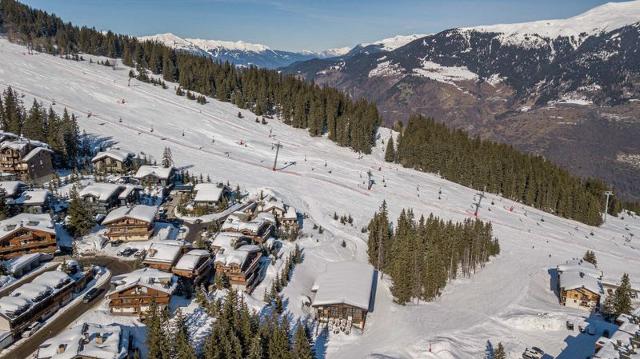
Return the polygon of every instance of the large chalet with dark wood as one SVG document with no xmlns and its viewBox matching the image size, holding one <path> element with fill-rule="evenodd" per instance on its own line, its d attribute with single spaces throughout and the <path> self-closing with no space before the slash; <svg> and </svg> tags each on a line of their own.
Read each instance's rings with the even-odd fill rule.
<svg viewBox="0 0 640 359">
<path fill-rule="evenodd" d="M 165 272 L 152 268 L 143 268 L 129 273 L 117 276 L 112 279 L 112 289 L 107 295 L 108 303 L 111 313 L 125 315 L 142 315 L 147 312 L 153 300 L 162 309 L 167 307 L 173 294 L 177 287 L 177 278 L 174 274 Z"/>
<path fill-rule="evenodd" d="M 570 307 L 584 309 L 591 311 L 597 308 L 604 293 L 601 282 L 602 272 L 592 264 L 581 259 L 577 260 L 573 260 L 557 266 L 558 280 L 558 291 L 561 304 Z"/>
<path fill-rule="evenodd" d="M 93 166 L 96 173 L 101 174 L 122 174 L 128 172 L 132 167 L 133 163 L 134 153 L 124 150 L 116 148 L 111 148 L 105 151 L 99 152 L 92 159 Z"/>
<path fill-rule="evenodd" d="M 220 249 L 216 255 L 215 262 L 216 275 L 223 275 L 228 278 L 232 288 L 237 289 L 244 290 L 250 293 L 259 282 L 260 269 L 261 249 L 255 245 L 245 245 L 236 249 L 230 248 Z"/>
<path fill-rule="evenodd" d="M 273 220 L 264 216 L 259 215 L 255 218 L 253 220 L 247 221 L 235 214 L 229 215 L 221 227 L 221 232 L 233 232 L 240 233 L 246 236 L 251 237 L 254 242 L 260 244 L 264 243 L 273 233 L 275 228 Z"/>
<path fill-rule="evenodd" d="M 49 214 L 34 214 L 22 213 L 13 217 L 0 221 L 0 260 L 4 260 L 25 254 L 32 253 L 53 253 L 57 250 L 56 233 L 54 224 Z"/>
<path fill-rule="evenodd" d="M 166 240 L 164 241 L 152 243 L 149 248 L 143 261 L 143 264 L 149 267 L 164 271 L 170 272 L 173 267 L 176 263 L 178 259 L 184 251 L 185 247 L 183 241 L 171 240 Z"/>
<path fill-rule="evenodd" d="M 154 220 L 158 207 L 145 205 L 136 205 L 131 207 L 125 206 L 120 207 L 113 210 L 106 216 L 102 223 L 107 229 L 105 236 L 111 241 L 142 241 L 147 240 L 153 235 Z"/>
<path fill-rule="evenodd" d="M 52 152 L 45 143 L 20 138 L 4 140 L 0 145 L 0 171 L 2 172 L 15 174 L 17 179 L 27 182 L 43 183 L 53 178 L 54 174 L 52 160 Z"/>
<path fill-rule="evenodd" d="M 209 251 L 201 249 L 193 249 L 183 255 L 172 269 L 173 273 L 181 277 L 193 280 L 195 284 L 199 283 L 211 273 L 213 266 L 213 260 Z"/>
<path fill-rule="evenodd" d="M 125 186 L 123 185 L 108 183 L 94 183 L 87 186 L 80 191 L 79 194 L 84 203 L 91 207 L 94 212 L 98 214 L 106 214 L 111 210 L 119 205 L 119 194 L 124 191 Z"/>
<path fill-rule="evenodd" d="M 139 167 L 139 168 L 134 177 L 144 186 L 148 186 L 169 187 L 174 184 L 175 174 L 175 169 L 172 167 L 167 167 L 147 165 L 143 165 Z"/>
<path fill-rule="evenodd" d="M 326 270 L 317 277 L 311 289 L 315 294 L 311 304 L 316 320 L 328 326 L 330 332 L 350 332 L 352 326 L 363 330 L 366 322 L 366 316 L 371 306 L 375 271 L 370 265 L 354 262 L 337 262 L 328 264 Z"/>
</svg>

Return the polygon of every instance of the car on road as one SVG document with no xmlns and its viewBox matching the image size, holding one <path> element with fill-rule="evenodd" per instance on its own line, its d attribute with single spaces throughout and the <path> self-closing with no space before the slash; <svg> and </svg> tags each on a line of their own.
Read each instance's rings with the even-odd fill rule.
<svg viewBox="0 0 640 359">
<path fill-rule="evenodd" d="M 142 258 L 146 255 L 147 251 L 145 249 L 141 249 L 143 250 L 137 251 L 134 255 L 134 257 L 138 258 Z"/>
<path fill-rule="evenodd" d="M 117 255 L 120 256 L 128 257 L 132 255 L 138 251 L 137 249 L 130 247 L 126 247 L 118 252 Z"/>
<path fill-rule="evenodd" d="M 36 321 L 28 326 L 22 334 L 22 337 L 25 338 L 29 337 L 32 335 L 42 327 L 43 323 L 39 321 Z"/>
<path fill-rule="evenodd" d="M 84 302 L 82 303 L 88 303 L 90 302 L 99 296 L 103 291 L 103 289 L 94 287 L 95 288 L 90 289 L 84 296 L 82 301 Z"/>
<path fill-rule="evenodd" d="M 535 347 L 530 347 L 532 348 L 526 348 L 522 356 L 523 359 L 542 359 L 544 356 L 544 351 L 539 348 Z"/>
</svg>

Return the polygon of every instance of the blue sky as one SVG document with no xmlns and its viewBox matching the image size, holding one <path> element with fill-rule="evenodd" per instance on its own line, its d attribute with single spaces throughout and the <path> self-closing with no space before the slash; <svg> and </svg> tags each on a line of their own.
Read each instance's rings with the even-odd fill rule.
<svg viewBox="0 0 640 359">
<path fill-rule="evenodd" d="M 369 42 L 399 34 L 430 33 L 454 27 L 569 17 L 606 2 L 598 0 L 388 0 L 268 0 L 264 1 L 256 0 L 22 0 L 31 6 L 49 11 L 77 24 L 93 26 L 100 30 L 110 29 L 114 31 L 138 36 L 169 32 L 185 37 L 225 40 L 240 40 L 265 44 L 275 49 L 296 50 L 320 50 L 336 47 L 351 46 L 363 42 Z"/>
</svg>

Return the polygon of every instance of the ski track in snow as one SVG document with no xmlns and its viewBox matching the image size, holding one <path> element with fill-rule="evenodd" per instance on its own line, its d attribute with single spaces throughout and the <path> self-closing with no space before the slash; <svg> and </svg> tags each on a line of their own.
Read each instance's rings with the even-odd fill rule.
<svg viewBox="0 0 640 359">
<path fill-rule="evenodd" d="M 164 146 L 170 146 L 178 166 L 193 166 L 189 172 L 210 174 L 213 180 L 235 183 L 246 189 L 271 188 L 288 203 L 309 215 L 303 231 L 314 236 L 299 241 L 305 252 L 305 262 L 295 268 L 293 279 L 285 290 L 289 310 L 295 316 L 305 316 L 299 302 L 301 296 L 308 296 L 316 274 L 332 261 L 347 260 L 366 261 L 366 235 L 360 232 L 383 201 L 387 199 L 391 218 L 395 219 L 402 208 L 413 208 L 417 215 L 433 213 L 443 218 L 458 221 L 468 218 L 476 191 L 444 180 L 433 174 L 422 173 L 383 162 L 385 145 L 379 144 L 371 154 L 359 159 L 357 154 L 326 139 L 309 137 L 306 130 L 292 128 L 274 119 L 267 125 L 256 124 L 252 113 L 212 99 L 205 106 L 175 95 L 172 83 L 167 90 L 133 80 L 128 88 L 128 69 L 114 70 L 94 63 L 70 61 L 43 54 L 27 55 L 25 49 L 0 38 L 0 89 L 11 86 L 25 94 L 24 102 L 29 107 L 34 97 L 59 111 L 66 107 L 77 115 L 81 130 L 116 142 L 124 148 L 160 157 Z M 368 317 L 366 330 L 361 334 L 330 336 L 326 349 L 327 358 L 360 358 L 369 356 L 400 358 L 478 358 L 483 351 L 487 340 L 503 342 L 512 354 L 520 353 L 527 346 L 537 345 L 555 357 L 564 349 L 574 332 L 554 329 L 559 319 L 583 316 L 583 312 L 560 306 L 549 285 L 548 269 L 570 258 L 582 256 L 587 248 L 595 250 L 607 280 L 616 282 L 623 272 L 629 272 L 635 284 L 640 283 L 640 218 L 611 219 L 599 229 L 568 220 L 489 194 L 482 204 L 479 218 L 493 222 L 495 236 L 500 239 L 502 253 L 470 278 L 457 279 L 447 286 L 443 296 L 432 302 L 400 306 L 393 303 L 387 277 L 379 281 L 373 312 Z M 272 143 L 282 141 L 279 165 L 296 161 L 284 170 L 272 171 L 273 156 Z M 332 218 L 334 212 L 353 215 L 355 226 L 343 226 Z M 370 169 L 377 184 L 369 192 L 363 183 Z M 588 355 L 593 347 L 570 348 L 579 358 Z M 314 222 L 325 229 L 323 236 L 311 229 Z M 260 286 L 253 294 L 258 301 L 263 297 Z M 623 237 L 631 232 L 636 236 L 628 244 Z M 386 140 L 391 132 L 382 128 L 381 137 Z M 236 117 L 239 110 L 244 116 L 243 120 Z M 441 188 L 443 200 L 437 200 Z M 269 128 L 276 136 L 270 139 Z M 124 97 L 126 104 L 116 103 Z M 246 147 L 238 144 L 241 140 L 247 143 Z M 382 186 L 383 175 L 388 187 Z M 343 239 L 348 247 L 340 247 Z"/>
</svg>

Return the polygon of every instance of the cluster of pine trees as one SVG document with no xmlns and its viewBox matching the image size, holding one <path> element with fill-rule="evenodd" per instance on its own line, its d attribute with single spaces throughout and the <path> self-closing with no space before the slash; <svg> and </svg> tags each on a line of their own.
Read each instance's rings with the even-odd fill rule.
<svg viewBox="0 0 640 359">
<path fill-rule="evenodd" d="M 202 353 L 196 353 L 191 344 L 181 316 L 176 315 L 175 324 L 173 330 L 168 324 L 167 314 L 160 311 L 153 305 L 146 320 L 148 329 L 147 337 L 148 357 L 159 359 L 171 359 L 175 358 L 188 359 L 196 358 L 215 359 L 225 358 L 230 359 L 313 359 L 313 355 L 310 334 L 302 323 L 297 323 L 295 332 L 291 341 L 290 326 L 286 316 L 281 317 L 275 312 L 268 316 L 263 318 L 249 309 L 242 296 L 234 291 L 230 290 L 224 299 L 219 299 L 207 306 L 208 313 L 216 319 L 211 332 L 205 340 L 204 348 Z"/>
<path fill-rule="evenodd" d="M 34 101 L 29 111 L 25 108 L 20 95 L 9 86 L 0 97 L 0 125 L 2 130 L 23 136 L 29 139 L 47 143 L 56 154 L 57 165 L 72 168 L 76 167 L 81 150 L 79 131 L 75 115 L 68 113 L 66 108 L 61 117 L 50 106 L 47 110 L 40 102 Z"/>
<path fill-rule="evenodd" d="M 41 10 L 33 9 L 14 0 L 0 0 L 0 30 L 4 30 L 12 41 L 23 43 L 38 51 L 59 55 L 76 54 L 80 52 L 122 59 L 123 64 L 140 70 L 145 69 L 162 76 L 165 81 L 176 81 L 185 89 L 214 97 L 219 100 L 231 102 L 240 107 L 252 110 L 257 115 L 280 115 L 286 123 L 299 128 L 307 128 L 312 136 L 319 136 L 326 133 L 331 140 L 360 152 L 369 153 L 374 143 L 376 130 L 381 121 L 376 106 L 364 100 L 354 101 L 335 89 L 321 87 L 278 72 L 254 67 L 238 68 L 228 63 L 217 63 L 210 58 L 172 49 L 160 43 L 140 42 L 135 38 L 110 32 L 103 33 L 91 28 L 75 26 Z"/>
<path fill-rule="evenodd" d="M 397 302 L 403 304 L 415 299 L 431 300 L 439 296 L 446 283 L 460 275 L 469 276 L 486 263 L 490 257 L 499 254 L 500 250 L 498 240 L 492 238 L 492 227 L 490 223 L 468 219 L 461 223 L 446 222 L 432 215 L 425 219 L 422 215 L 417 221 L 412 210 L 402 210 L 394 230 L 389 221 L 385 202 L 373 217 L 369 224 L 368 254 L 370 263 L 379 270 L 390 275 L 393 281 L 392 292 Z"/>
<path fill-rule="evenodd" d="M 609 188 L 600 181 L 590 179 L 582 180 L 541 157 L 522 153 L 508 145 L 469 137 L 463 130 L 453 130 L 431 119 L 416 115 L 410 118 L 405 128 L 401 130 L 396 149 L 389 140 L 385 160 L 398 162 L 404 166 L 424 171 L 438 173 L 443 177 L 454 182 L 476 189 L 500 194 L 505 197 L 546 211 L 567 218 L 571 218 L 590 225 L 598 225 L 602 223 L 605 201 L 603 194 Z M 612 213 L 617 214 L 620 210 L 620 205 L 613 204 Z"/>
</svg>

